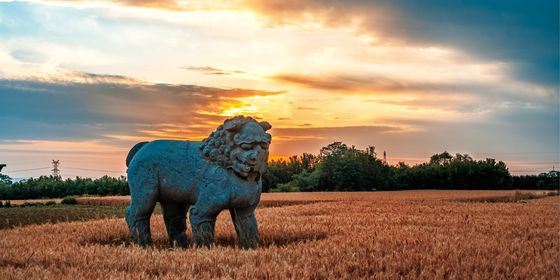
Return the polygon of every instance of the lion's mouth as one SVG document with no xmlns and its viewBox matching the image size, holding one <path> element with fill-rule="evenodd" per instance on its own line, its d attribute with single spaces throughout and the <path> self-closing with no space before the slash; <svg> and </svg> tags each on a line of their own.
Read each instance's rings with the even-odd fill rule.
<svg viewBox="0 0 560 280">
<path fill-rule="evenodd" d="M 236 159 L 234 162 L 234 167 L 237 173 L 239 173 L 242 175 L 246 176 L 251 172 L 255 171 L 256 169 L 256 163 L 245 162 L 239 159 Z"/>
</svg>

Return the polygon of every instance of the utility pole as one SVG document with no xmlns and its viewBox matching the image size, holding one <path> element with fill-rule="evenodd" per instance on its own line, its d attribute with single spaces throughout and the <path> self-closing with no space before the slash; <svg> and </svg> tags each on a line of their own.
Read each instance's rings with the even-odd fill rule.
<svg viewBox="0 0 560 280">
<path fill-rule="evenodd" d="M 383 162 L 386 164 L 387 163 L 386 158 L 386 151 L 384 151 L 383 154 Z"/>
<path fill-rule="evenodd" d="M 1 172 L 3 168 L 7 166 L 6 164 L 0 164 L 0 172 Z"/>
<path fill-rule="evenodd" d="M 60 161 L 58 160 L 52 160 L 53 168 L 52 170 L 54 178 L 55 177 L 59 177 L 60 175 L 60 171 L 58 167 L 59 167 Z"/>
</svg>

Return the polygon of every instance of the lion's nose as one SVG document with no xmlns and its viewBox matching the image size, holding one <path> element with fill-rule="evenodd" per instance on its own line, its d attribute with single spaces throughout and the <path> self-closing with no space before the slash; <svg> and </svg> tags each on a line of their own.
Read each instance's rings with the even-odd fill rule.
<svg viewBox="0 0 560 280">
<path fill-rule="evenodd" d="M 257 152 L 253 152 L 249 154 L 249 158 L 248 159 L 253 163 L 255 163 L 257 159 Z"/>
</svg>

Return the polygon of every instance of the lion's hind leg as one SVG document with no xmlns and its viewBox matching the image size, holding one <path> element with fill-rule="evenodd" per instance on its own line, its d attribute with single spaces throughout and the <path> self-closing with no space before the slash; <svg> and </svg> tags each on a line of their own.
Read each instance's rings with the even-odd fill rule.
<svg viewBox="0 0 560 280">
<path fill-rule="evenodd" d="M 188 206 L 184 204 L 179 203 L 167 202 L 162 202 L 161 205 L 163 213 L 164 220 L 169 238 L 168 243 L 170 247 L 174 247 L 185 248 L 188 246 L 188 241 L 186 233 L 186 217 Z"/>
<path fill-rule="evenodd" d="M 157 180 L 153 174 L 145 174 L 145 177 L 138 179 L 129 181 L 129 186 L 131 190 L 131 203 L 126 212 L 126 219 L 133 242 L 142 246 L 152 245 L 150 226 L 150 219 L 158 199 L 158 191 Z"/>
</svg>

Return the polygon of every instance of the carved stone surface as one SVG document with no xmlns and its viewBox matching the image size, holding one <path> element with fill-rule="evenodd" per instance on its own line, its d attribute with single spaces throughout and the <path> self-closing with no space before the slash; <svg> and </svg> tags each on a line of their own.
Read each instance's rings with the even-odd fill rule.
<svg viewBox="0 0 560 280">
<path fill-rule="evenodd" d="M 131 203 L 126 212 L 126 219 L 133 242 L 142 245 L 151 245 L 150 220 L 156 202 L 160 202 L 169 238 L 169 246 L 188 247 L 186 231 L 186 214 L 190 207 L 189 219 L 192 229 L 192 240 L 195 246 L 210 246 L 214 238 L 214 228 L 217 215 L 224 209 L 229 209 L 237 233 L 239 245 L 243 248 L 254 248 L 258 246 L 258 230 L 254 211 L 260 199 L 262 184 L 261 178 L 267 167 L 268 150 L 271 140 L 271 135 L 265 132 L 272 127 L 266 122 L 258 122 L 250 117 L 238 116 L 227 120 L 201 142 L 161 140 L 138 143 L 132 148 L 127 157 L 128 179 L 131 196 Z"/>
</svg>

